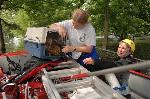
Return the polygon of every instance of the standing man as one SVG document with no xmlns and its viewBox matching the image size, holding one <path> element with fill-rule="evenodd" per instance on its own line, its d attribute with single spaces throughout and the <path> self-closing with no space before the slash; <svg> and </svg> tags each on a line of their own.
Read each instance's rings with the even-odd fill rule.
<svg viewBox="0 0 150 99">
<path fill-rule="evenodd" d="M 69 44 L 63 47 L 62 51 L 66 53 L 71 52 L 72 52 L 72 57 L 78 62 L 82 65 L 84 65 L 82 60 L 89 57 L 98 58 L 98 56 L 95 48 L 96 44 L 96 37 L 95 30 L 91 24 L 88 20 L 89 16 L 87 12 L 81 9 L 77 9 L 73 11 L 72 15 L 72 19 L 68 20 L 65 20 L 61 22 L 55 23 L 51 25 L 50 24 L 50 29 L 51 28 L 58 31 L 62 38 L 63 37 L 68 37 L 69 41 Z"/>
</svg>

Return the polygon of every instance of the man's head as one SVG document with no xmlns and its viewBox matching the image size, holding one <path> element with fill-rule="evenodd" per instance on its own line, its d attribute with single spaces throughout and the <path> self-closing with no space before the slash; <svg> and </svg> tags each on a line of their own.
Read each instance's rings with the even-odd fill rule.
<svg viewBox="0 0 150 99">
<path fill-rule="evenodd" d="M 72 15 L 73 24 L 74 28 L 78 29 L 82 27 L 88 22 L 88 18 L 89 16 L 87 12 L 81 9 L 78 9 L 74 10 L 74 11 Z"/>
<path fill-rule="evenodd" d="M 133 53 L 135 49 L 135 45 L 133 41 L 129 39 L 126 39 L 122 40 L 119 44 L 117 52 L 117 55 L 121 58 L 123 58 L 129 55 L 133 54 Z"/>
</svg>

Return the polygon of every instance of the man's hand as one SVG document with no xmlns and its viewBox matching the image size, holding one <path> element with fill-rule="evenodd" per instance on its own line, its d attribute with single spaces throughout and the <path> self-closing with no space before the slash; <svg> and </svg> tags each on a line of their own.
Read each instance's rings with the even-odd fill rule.
<svg viewBox="0 0 150 99">
<path fill-rule="evenodd" d="M 60 36 L 63 38 L 65 38 L 67 36 L 67 32 L 65 28 L 63 26 L 59 26 L 59 27 L 58 31 Z"/>
<path fill-rule="evenodd" d="M 83 60 L 84 64 L 90 64 L 94 65 L 94 60 L 90 57 L 91 58 L 87 58 Z"/>
<path fill-rule="evenodd" d="M 65 27 L 62 26 L 57 23 L 55 23 L 51 25 L 50 24 L 49 28 L 54 30 L 58 31 L 60 36 L 63 38 L 65 38 L 67 35 L 67 29 L 66 31 Z"/>
<path fill-rule="evenodd" d="M 76 48 L 73 46 L 64 46 L 64 49 L 63 47 L 62 52 L 66 53 L 75 51 Z"/>
</svg>

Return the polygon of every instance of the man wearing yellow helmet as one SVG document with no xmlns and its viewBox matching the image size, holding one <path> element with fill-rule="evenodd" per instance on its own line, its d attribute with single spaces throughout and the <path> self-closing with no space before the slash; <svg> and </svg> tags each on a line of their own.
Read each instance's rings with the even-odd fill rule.
<svg viewBox="0 0 150 99">
<path fill-rule="evenodd" d="M 122 66 L 123 65 L 135 63 L 136 61 L 133 57 L 133 55 L 132 55 L 135 50 L 135 45 L 133 41 L 129 39 L 125 39 L 121 41 L 120 40 L 119 45 L 117 51 L 118 58 L 114 59 L 114 61 L 107 61 L 95 60 L 91 57 L 87 58 L 83 60 L 84 64 L 88 65 L 87 66 L 87 67 L 91 67 L 92 64 L 93 66 L 92 65 L 93 69 L 91 69 L 91 71 L 95 71 L 97 70 L 109 68 L 118 66 Z"/>
<path fill-rule="evenodd" d="M 126 39 L 122 40 L 122 41 L 128 44 L 131 49 L 132 52 L 136 51 L 135 50 L 135 44 L 132 40 L 128 39 Z"/>
<path fill-rule="evenodd" d="M 133 57 L 133 55 L 132 55 L 135 50 L 135 45 L 133 41 L 129 39 L 125 39 L 121 41 L 120 40 L 119 45 L 117 51 L 118 58 L 113 60 L 114 61 L 108 61 L 104 60 L 106 61 L 100 60 L 95 60 L 91 57 L 87 58 L 83 60 L 84 64 L 86 64 L 87 68 L 90 67 L 91 71 L 95 71 L 103 69 L 105 69 L 118 66 L 122 66 L 124 65 L 136 63 L 136 61 Z M 106 74 L 105 77 L 106 79 L 113 89 L 120 88 L 121 88 L 122 85 L 120 85 L 120 83 L 117 79 L 114 73 L 108 73 L 110 74 Z M 122 80 L 126 81 L 125 82 L 126 83 L 128 79 L 128 75 L 129 77 L 128 73 L 124 73 L 124 74 L 120 76 Z M 127 92 L 126 94 L 122 94 L 128 98 L 126 99 L 130 99 L 130 96 Z M 121 84 L 125 83 L 123 82 L 121 82 Z M 91 68 L 92 66 L 92 70 Z"/>
<path fill-rule="evenodd" d="M 124 58 L 128 56 L 129 55 L 133 54 L 133 53 L 135 49 L 135 45 L 133 41 L 129 39 L 126 39 L 122 40 L 119 44 L 118 51 L 117 49 L 117 54 L 120 58 Z"/>
</svg>

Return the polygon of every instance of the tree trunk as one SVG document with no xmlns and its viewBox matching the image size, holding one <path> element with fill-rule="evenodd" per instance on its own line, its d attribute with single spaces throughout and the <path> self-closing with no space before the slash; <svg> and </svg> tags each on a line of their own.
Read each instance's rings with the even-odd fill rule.
<svg viewBox="0 0 150 99">
<path fill-rule="evenodd" d="M 0 19 L 0 53 L 5 53 L 6 51 L 4 40 L 4 37 L 2 28 L 1 17 Z"/>
<path fill-rule="evenodd" d="M 4 40 L 3 30 L 2 29 L 2 20 L 0 16 L 0 53 L 5 53 L 6 51 Z M 0 0 L 0 13 L 2 9 L 3 0 Z"/>
<path fill-rule="evenodd" d="M 105 49 L 107 48 L 108 40 L 109 24 L 109 18 L 108 11 L 109 7 L 108 9 L 109 5 L 109 0 L 105 0 L 104 14 L 105 14 L 104 27 L 104 35 L 103 33 L 104 36 L 102 48 Z"/>
</svg>

